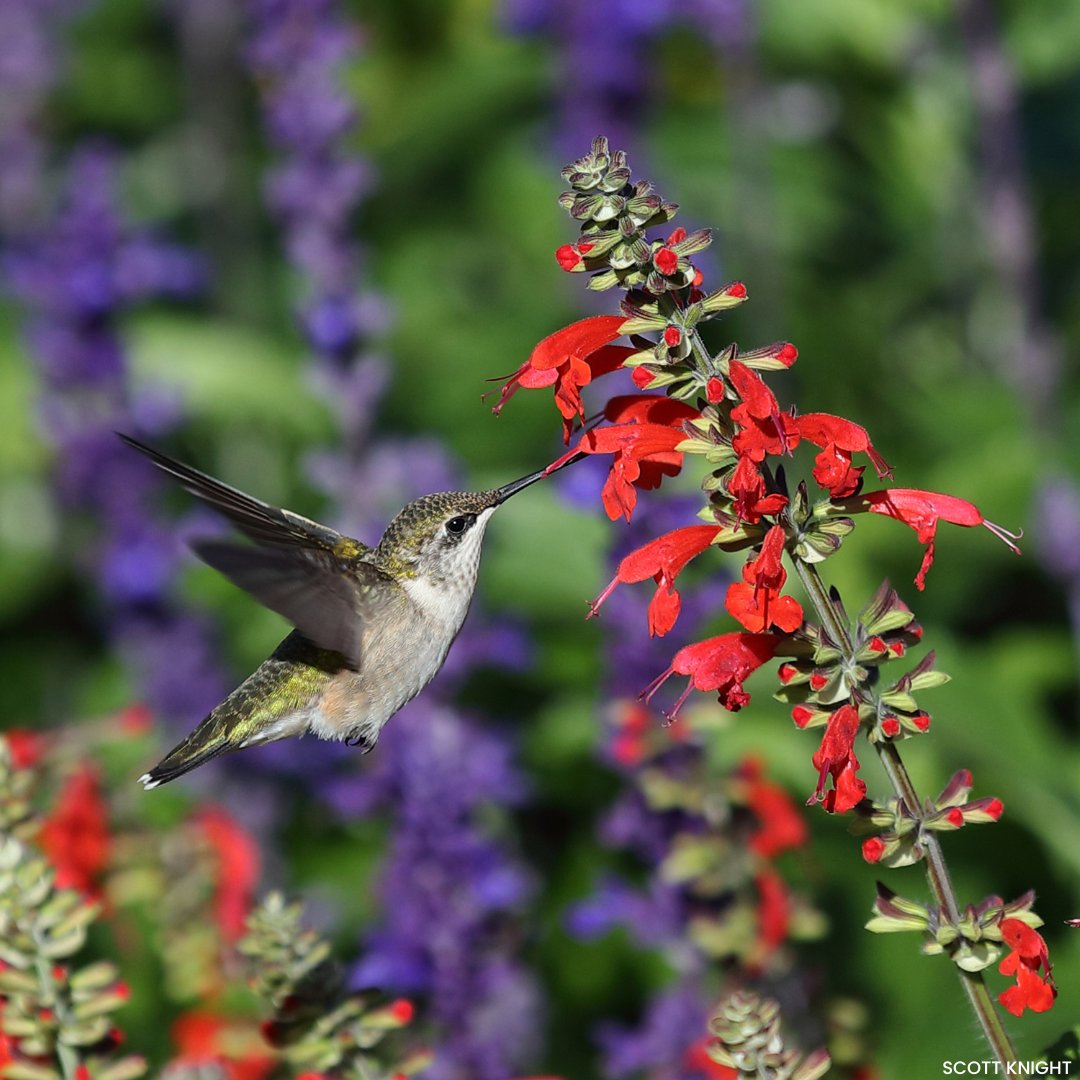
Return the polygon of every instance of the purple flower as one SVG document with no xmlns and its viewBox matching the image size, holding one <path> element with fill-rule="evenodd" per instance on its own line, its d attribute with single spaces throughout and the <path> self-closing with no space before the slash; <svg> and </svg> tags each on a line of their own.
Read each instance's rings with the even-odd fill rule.
<svg viewBox="0 0 1080 1080">
<path fill-rule="evenodd" d="M 705 1036 L 708 1011 L 702 1003 L 703 989 L 695 980 L 687 979 L 673 987 L 665 990 L 654 999 L 639 1028 L 633 1029 L 613 1024 L 604 1025 L 599 1036 L 604 1058 L 604 1074 L 613 1080 L 645 1074 L 651 1080 L 698 1080 L 700 1074 L 687 1060 L 687 1050 Z"/>
<path fill-rule="evenodd" d="M 615 146 L 632 150 L 654 86 L 655 47 L 664 30 L 685 24 L 705 34 L 717 46 L 744 41 L 746 35 L 745 0 L 692 0 L 683 4 L 668 0 L 598 0 L 585 4 L 570 0 L 504 0 L 504 16 L 509 27 L 517 33 L 553 37 L 557 47 L 556 85 L 558 97 L 557 143 L 561 156 L 573 159 L 598 133 L 606 134 Z"/>
<path fill-rule="evenodd" d="M 425 996 L 437 1030 L 436 1063 L 424 1072 L 433 1080 L 504 1080 L 531 1054 L 540 1025 L 538 987 L 516 958 L 516 927 L 531 893 L 529 876 L 487 824 L 494 811 L 519 801 L 525 789 L 506 742 L 441 703 L 475 668 L 497 664 L 517 668 L 528 662 L 528 642 L 516 626 L 486 622 L 474 611 L 436 682 L 389 722 L 373 754 L 358 769 L 355 750 L 343 755 L 321 751 L 319 796 L 343 817 L 387 814 L 391 834 L 378 886 L 383 908 L 366 936 L 364 955 L 353 973 L 354 983 Z M 305 296 L 297 317 L 314 355 L 312 382 L 324 394 L 338 422 L 341 449 L 322 449 L 308 456 L 307 475 L 337 503 L 336 527 L 372 545 L 402 504 L 422 494 L 461 486 L 445 449 L 435 438 L 371 439 L 373 415 L 387 382 L 387 365 L 371 353 L 371 340 L 385 331 L 389 315 L 379 298 L 360 290 L 361 257 L 351 239 L 351 219 L 371 184 L 371 169 L 346 147 L 358 119 L 352 100 L 341 87 L 341 70 L 356 54 L 361 39 L 335 0 L 252 0 L 249 62 L 261 92 L 265 127 L 280 156 L 266 181 L 266 203 L 282 229 L 289 258 L 302 277 Z"/>
<path fill-rule="evenodd" d="M 93 534 L 74 553 L 83 570 L 97 581 L 105 606 L 108 631 L 136 674 L 143 695 L 161 717 L 190 724 L 204 715 L 226 689 L 206 622 L 177 609 L 170 592 L 181 555 L 175 530 L 155 516 L 153 504 L 161 479 L 116 439 L 115 430 L 162 430 L 176 421 L 176 400 L 154 391 L 134 397 L 128 389 L 126 361 L 118 330 L 119 320 L 131 306 L 146 299 L 188 296 L 200 277 L 197 261 L 187 252 L 126 226 L 116 201 L 117 159 L 102 146 L 84 146 L 69 160 L 62 197 L 55 207 L 43 208 L 38 225 L 8 236 L 2 262 L 8 288 L 25 310 L 25 334 L 43 379 L 39 413 L 42 432 L 55 451 L 54 486 L 60 504 L 71 519 L 85 516 L 95 524 Z"/>
</svg>

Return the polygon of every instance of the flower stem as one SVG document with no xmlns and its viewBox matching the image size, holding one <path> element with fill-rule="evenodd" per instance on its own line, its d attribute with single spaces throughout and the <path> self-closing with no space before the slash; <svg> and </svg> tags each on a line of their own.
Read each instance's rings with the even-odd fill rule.
<svg viewBox="0 0 1080 1080">
<path fill-rule="evenodd" d="M 1015 1049 L 1003 1026 L 981 972 L 969 972 L 956 967 L 961 982 L 991 1050 L 999 1062 L 1006 1064 L 1017 1060 Z M 815 566 L 796 558 L 792 560 L 797 573 L 823 625 L 850 662 L 854 663 L 853 649 L 849 633 Z M 929 831 L 923 831 L 919 839 L 925 851 L 927 876 L 932 891 L 945 918 L 954 924 L 959 921 L 959 908 L 942 849 L 937 837 Z M 903 802 L 914 819 L 921 820 L 922 810 L 914 785 L 894 741 L 879 741 L 874 746 L 896 795 Z"/>
</svg>

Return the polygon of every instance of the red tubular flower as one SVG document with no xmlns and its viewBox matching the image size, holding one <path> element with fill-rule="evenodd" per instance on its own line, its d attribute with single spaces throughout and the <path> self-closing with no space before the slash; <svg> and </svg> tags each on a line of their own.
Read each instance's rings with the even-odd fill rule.
<svg viewBox="0 0 1080 1080">
<path fill-rule="evenodd" d="M 595 616 L 603 603 L 619 583 L 636 583 L 652 577 L 659 585 L 647 611 L 650 636 L 663 636 L 674 626 L 681 606 L 680 594 L 674 589 L 674 580 L 688 562 L 707 548 L 721 530 L 720 526 L 699 525 L 681 528 L 657 538 L 623 558 L 613 579 L 591 605 L 589 617 Z"/>
<path fill-rule="evenodd" d="M 690 682 L 666 718 L 673 721 L 693 689 L 705 692 L 717 691 L 720 703 L 731 712 L 737 711 L 751 700 L 742 685 L 743 681 L 760 666 L 772 659 L 782 639 L 770 634 L 729 633 L 686 646 L 675 654 L 670 666 L 648 686 L 642 695 L 649 701 L 664 682 L 674 674 L 689 676 Z"/>
<path fill-rule="evenodd" d="M 215 807 L 208 807 L 199 815 L 198 823 L 215 853 L 218 863 L 215 902 L 218 925 L 223 938 L 229 942 L 237 940 L 243 933 L 260 873 L 260 862 L 258 849 L 252 837 L 224 811 Z"/>
<path fill-rule="evenodd" d="M 108 825 L 108 809 L 101 795 L 96 769 L 84 764 L 66 780 L 53 810 L 43 824 L 39 837 L 40 845 L 55 867 L 57 884 L 62 887 L 70 887 L 92 896 L 98 895 L 97 881 L 108 862 L 111 846 Z"/>
<path fill-rule="evenodd" d="M 731 410 L 732 420 L 743 429 L 732 440 L 732 447 L 740 457 L 746 456 L 755 462 L 761 462 L 765 456 L 790 453 L 799 442 L 800 434 L 794 418 L 780 410 L 777 400 L 760 375 L 739 361 L 733 359 L 729 366 L 729 378 L 743 402 Z"/>
<path fill-rule="evenodd" d="M 1053 1005 L 1057 992 L 1052 976 L 1046 943 L 1038 932 L 1019 919 L 1006 918 L 1000 924 L 1003 942 L 1011 952 L 1001 961 L 998 971 L 1002 974 L 1016 976 L 1016 984 L 998 996 L 999 1001 L 1011 1014 L 1020 1017 L 1027 1008 L 1036 1013 L 1048 1011 Z M 1040 975 L 1041 968 L 1046 975 Z"/>
<path fill-rule="evenodd" d="M 612 520 L 622 516 L 629 520 L 637 501 L 636 487 L 648 490 L 658 487 L 663 477 L 676 475 L 681 469 L 684 454 L 674 449 L 687 437 L 681 430 L 665 425 L 647 422 L 606 426 L 585 432 L 575 448 L 550 465 L 547 471 L 553 472 L 579 452 L 594 454 L 614 454 L 612 468 L 603 488 L 602 497 L 606 511 Z"/>
<path fill-rule="evenodd" d="M 533 350 L 529 358 L 505 383 L 493 411 L 497 415 L 519 388 L 540 388 L 554 385 L 556 405 L 564 419 L 564 442 L 568 442 L 575 418 L 585 419 L 580 389 L 595 378 L 617 369 L 634 350 L 626 347 L 608 346 L 609 342 L 620 335 L 620 328 L 624 320 L 622 316 L 598 316 L 578 321 L 543 339 Z"/>
<path fill-rule="evenodd" d="M 806 805 L 820 802 L 828 813 L 845 813 L 861 801 L 866 792 L 866 784 L 856 776 L 860 765 L 853 749 L 854 740 L 859 730 L 860 722 L 857 707 L 846 703 L 835 711 L 830 718 L 819 750 L 813 755 L 812 763 L 819 772 L 818 785 Z M 825 787 L 829 774 L 833 777 L 834 787 L 826 792 Z"/>
<path fill-rule="evenodd" d="M 743 568 L 743 582 L 729 586 L 725 603 L 726 608 L 749 632 L 762 632 L 774 625 L 790 634 L 802 624 L 803 610 L 795 598 L 779 595 L 787 576 L 781 562 L 781 558 L 786 537 L 782 526 L 774 525 L 767 533 L 759 555 L 746 563 Z"/>
<path fill-rule="evenodd" d="M 825 413 L 811 413 L 796 418 L 796 424 L 802 438 L 823 448 L 816 458 L 813 475 L 820 487 L 828 489 L 833 499 L 854 494 L 862 475 L 863 467 L 852 467 L 852 453 L 865 452 L 873 464 L 879 478 L 892 476 L 891 468 L 875 450 L 865 429 L 851 421 Z"/>
<path fill-rule="evenodd" d="M 778 513 L 787 503 L 787 497 L 778 493 L 766 495 L 764 477 L 750 456 L 740 456 L 737 465 L 728 478 L 727 487 L 734 501 L 734 508 L 737 519 L 752 525 L 758 523 L 762 516 Z"/>
<path fill-rule="evenodd" d="M 918 589 L 924 589 L 926 575 L 933 561 L 936 529 L 940 520 L 967 527 L 984 526 L 1007 545 L 1016 555 L 1021 553 L 1015 542 L 1018 536 L 985 519 L 974 504 L 956 497 L 922 490 L 894 488 L 862 494 L 845 499 L 835 504 L 838 508 L 853 512 L 869 512 L 881 514 L 898 520 L 915 530 L 920 543 L 927 545 L 923 560 L 914 581 Z"/>
</svg>

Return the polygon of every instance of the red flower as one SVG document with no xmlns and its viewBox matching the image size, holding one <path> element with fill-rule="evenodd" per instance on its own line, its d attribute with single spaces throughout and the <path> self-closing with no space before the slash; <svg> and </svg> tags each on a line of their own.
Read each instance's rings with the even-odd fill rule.
<svg viewBox="0 0 1080 1080">
<path fill-rule="evenodd" d="M 791 452 L 799 442 L 800 436 L 795 420 L 790 414 L 781 412 L 775 396 L 757 373 L 739 361 L 733 359 L 729 366 L 729 377 L 743 402 L 731 410 L 732 420 L 743 429 L 732 440 L 732 447 L 740 457 L 746 456 L 755 462 L 761 462 L 766 455 L 777 455 Z"/>
<path fill-rule="evenodd" d="M 749 847 L 761 857 L 771 858 L 785 850 L 798 848 L 807 842 L 808 830 L 805 818 L 786 791 L 778 785 L 763 778 L 761 763 L 754 759 L 748 759 L 741 766 L 740 773 L 749 783 L 746 795 L 747 806 L 757 819 L 760 827 L 749 837 Z"/>
<path fill-rule="evenodd" d="M 774 870 L 766 869 L 758 873 L 754 878 L 759 898 L 757 907 L 759 963 L 775 950 L 786 938 L 790 924 L 790 901 L 787 888 L 782 878 Z"/>
<path fill-rule="evenodd" d="M 751 700 L 742 685 L 743 681 L 760 666 L 772 659 L 781 639 L 773 634 L 728 633 L 686 646 L 675 654 L 670 666 L 646 688 L 643 695 L 648 701 L 672 674 L 689 676 L 690 682 L 667 717 L 673 721 L 693 689 L 705 692 L 718 691 L 720 703 L 730 711 L 737 711 Z"/>
<path fill-rule="evenodd" d="M 813 475 L 820 487 L 828 489 L 833 499 L 854 494 L 863 473 L 863 467 L 851 467 L 852 453 L 863 452 L 870 457 L 879 478 L 892 476 L 891 468 L 875 450 L 865 429 L 851 421 L 824 413 L 811 413 L 796 418 L 796 423 L 802 438 L 823 448 L 816 458 Z"/>
<path fill-rule="evenodd" d="M 779 595 L 786 580 L 786 572 L 780 562 L 786 537 L 782 526 L 774 525 L 767 533 L 759 555 L 746 563 L 743 568 L 743 582 L 729 586 L 725 603 L 726 609 L 748 630 L 755 633 L 764 631 L 773 625 L 789 633 L 801 626 L 803 618 L 802 608 L 793 597 Z"/>
<path fill-rule="evenodd" d="M 56 869 L 56 881 L 59 886 L 73 888 L 92 896 L 98 895 L 97 881 L 108 862 L 111 846 L 108 828 L 108 809 L 101 795 L 96 769 L 89 765 L 83 765 L 66 779 L 53 810 L 42 826 L 39 837 L 40 845 Z"/>
<path fill-rule="evenodd" d="M 198 823 L 215 853 L 218 862 L 215 903 L 219 930 L 226 941 L 234 941 L 243 934 L 260 871 L 260 861 L 257 847 L 252 837 L 224 811 L 215 807 L 208 807 L 199 814 Z"/>
<path fill-rule="evenodd" d="M 614 424 L 619 424 L 631 422 L 646 422 L 677 427 L 685 420 L 697 419 L 701 415 L 700 411 L 676 399 L 660 395 L 630 394 L 614 397 L 608 401 L 604 409 L 604 418 Z"/>
<path fill-rule="evenodd" d="M 637 500 L 636 488 L 653 489 L 660 485 L 663 475 L 674 476 L 681 470 L 683 454 L 674 448 L 687 438 L 682 431 L 670 426 L 647 422 L 606 426 L 585 432 L 575 448 L 550 465 L 547 471 L 553 472 L 579 452 L 598 454 L 613 454 L 612 468 L 603 488 L 602 497 L 606 511 L 612 520 L 622 516 L 629 520 Z"/>
<path fill-rule="evenodd" d="M 1016 985 L 999 995 L 998 1000 L 1012 1015 L 1021 1016 L 1026 1008 L 1038 1013 L 1048 1011 L 1052 1006 L 1057 993 L 1052 976 L 1046 943 L 1038 932 L 1019 919 L 1007 918 L 1000 923 L 1003 943 L 1011 950 L 999 965 L 999 973 L 1007 975 L 1016 975 Z M 1045 970 L 1045 976 L 1039 975 L 1040 969 Z"/>
<path fill-rule="evenodd" d="M 648 710 L 637 702 L 618 702 L 615 724 L 616 729 L 611 745 L 611 754 L 618 764 L 628 767 L 633 767 L 641 763 L 644 757 L 646 744 L 646 737 L 651 726 L 651 719 Z"/>
<path fill-rule="evenodd" d="M 857 777 L 859 762 L 853 751 L 854 740 L 859 730 L 860 722 L 857 708 L 849 703 L 842 706 L 831 715 L 819 750 L 813 755 L 812 763 L 819 772 L 818 786 L 806 804 L 822 803 L 828 813 L 845 813 L 865 797 L 866 784 Z M 828 775 L 833 777 L 834 786 L 826 794 L 825 787 Z"/>
<path fill-rule="evenodd" d="M 609 342 L 620 335 L 620 328 L 624 320 L 622 316 L 598 316 L 578 321 L 543 339 L 533 350 L 529 358 L 505 383 L 493 411 L 497 414 L 520 387 L 532 389 L 554 385 L 556 405 L 564 419 L 564 442 L 568 442 L 575 417 L 585 419 L 580 389 L 595 378 L 617 369 L 634 350 L 626 347 L 607 346 Z"/>
<path fill-rule="evenodd" d="M 757 523 L 763 515 L 775 514 L 787 504 L 787 497 L 778 493 L 766 495 L 764 479 L 756 464 L 749 456 L 741 456 L 727 483 L 728 490 L 734 500 L 734 510 L 738 520 L 751 524 Z"/>
<path fill-rule="evenodd" d="M 968 527 L 983 525 L 1016 553 L 1021 554 L 1015 542 L 1018 536 L 985 519 L 974 504 L 956 497 L 922 490 L 894 488 L 866 493 L 848 498 L 836 504 L 839 508 L 854 512 L 872 512 L 891 517 L 904 523 L 915 530 L 920 543 L 927 545 L 923 560 L 914 582 L 921 591 L 924 587 L 925 577 L 933 562 L 935 533 L 939 520 Z"/>
<path fill-rule="evenodd" d="M 24 729 L 13 729 L 3 732 L 0 736 L 6 742 L 10 752 L 13 766 L 17 769 L 24 769 L 36 765 L 44 752 L 44 741 L 38 734 Z"/>
<path fill-rule="evenodd" d="M 255 1026 L 241 1019 L 233 1020 L 206 1011 L 194 1010 L 183 1014 L 174 1021 L 171 1031 L 172 1039 L 177 1052 L 175 1062 L 194 1066 L 209 1063 L 221 1066 L 227 1080 L 264 1080 L 275 1064 L 275 1056 L 266 1050 Z"/>
<path fill-rule="evenodd" d="M 721 530 L 721 526 L 699 525 L 678 529 L 657 538 L 623 558 L 613 579 L 591 605 L 589 617 L 596 615 L 600 607 L 619 583 L 635 583 L 653 577 L 658 586 L 648 610 L 649 631 L 651 636 L 663 636 L 673 627 L 680 609 L 680 595 L 674 588 L 674 580 L 686 564 L 709 546 L 712 540 Z"/>
</svg>

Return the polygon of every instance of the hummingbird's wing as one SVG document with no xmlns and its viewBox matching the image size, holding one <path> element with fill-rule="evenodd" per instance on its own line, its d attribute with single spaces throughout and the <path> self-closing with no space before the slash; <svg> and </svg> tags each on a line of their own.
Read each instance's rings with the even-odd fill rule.
<svg viewBox="0 0 1080 1080">
<path fill-rule="evenodd" d="M 315 549 L 256 547 L 246 544 L 214 540 L 196 540 L 190 546 L 199 557 L 267 607 L 286 618 L 306 637 L 320 648 L 343 654 L 350 667 L 360 671 L 362 660 L 362 640 L 365 623 L 377 619 L 381 605 L 395 593 L 392 579 L 370 563 L 356 559 L 342 559 L 329 552 Z"/>
<path fill-rule="evenodd" d="M 192 467 L 178 461 L 122 433 L 117 433 L 125 443 L 149 458 L 157 466 L 177 479 L 187 491 L 230 519 L 243 533 L 258 543 L 263 544 L 321 548 L 347 556 L 362 555 L 371 549 L 356 540 L 345 536 L 333 529 L 288 510 L 276 507 L 248 495 Z"/>
<path fill-rule="evenodd" d="M 267 504 L 122 434 L 121 438 L 179 481 L 191 493 L 235 523 L 257 546 L 214 540 L 195 541 L 191 546 L 197 555 L 272 610 L 283 616 L 318 647 L 340 653 L 357 670 L 361 664 L 361 643 L 365 621 L 378 617 L 378 608 L 395 593 L 392 579 L 363 557 L 372 550 L 356 540 L 295 513 Z"/>
</svg>

